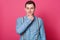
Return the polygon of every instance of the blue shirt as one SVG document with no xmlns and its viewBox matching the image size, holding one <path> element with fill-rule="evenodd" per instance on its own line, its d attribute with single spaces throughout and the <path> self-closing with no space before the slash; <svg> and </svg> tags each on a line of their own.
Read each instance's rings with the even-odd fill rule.
<svg viewBox="0 0 60 40">
<path fill-rule="evenodd" d="M 26 16 L 18 18 L 17 17 L 16 26 L 16 31 L 19 35 L 20 33 L 20 40 L 46 40 L 45 32 L 43 23 L 42 19 L 35 16 L 34 15 L 34 20 L 32 22 L 31 19 L 30 19 Z"/>
</svg>

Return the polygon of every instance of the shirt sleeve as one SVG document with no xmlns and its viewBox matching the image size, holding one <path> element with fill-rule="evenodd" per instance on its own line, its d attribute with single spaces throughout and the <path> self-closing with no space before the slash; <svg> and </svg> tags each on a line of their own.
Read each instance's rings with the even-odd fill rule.
<svg viewBox="0 0 60 40">
<path fill-rule="evenodd" d="M 31 19 L 27 19 L 23 24 L 22 22 L 22 18 L 18 19 L 17 18 L 16 25 L 16 32 L 19 34 L 21 34 L 27 29 L 28 25 L 33 21 Z"/>
<path fill-rule="evenodd" d="M 46 40 L 45 30 L 44 29 L 44 25 L 42 19 L 40 19 L 40 34 L 41 40 Z"/>
</svg>

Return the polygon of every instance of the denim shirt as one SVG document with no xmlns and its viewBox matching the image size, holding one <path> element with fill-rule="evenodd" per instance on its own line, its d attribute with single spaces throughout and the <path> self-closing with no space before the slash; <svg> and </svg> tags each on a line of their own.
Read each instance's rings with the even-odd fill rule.
<svg viewBox="0 0 60 40">
<path fill-rule="evenodd" d="M 26 16 L 18 18 L 17 17 L 16 26 L 16 31 L 20 36 L 20 40 L 46 40 L 45 32 L 44 27 L 44 25 L 42 19 L 38 17 L 34 16 L 34 20 L 32 21 L 30 20 L 32 19 L 30 19 Z"/>
</svg>

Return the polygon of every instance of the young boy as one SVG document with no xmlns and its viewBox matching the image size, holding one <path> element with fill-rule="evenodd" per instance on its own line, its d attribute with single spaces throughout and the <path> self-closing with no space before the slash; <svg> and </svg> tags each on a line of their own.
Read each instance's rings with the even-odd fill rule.
<svg viewBox="0 0 60 40">
<path fill-rule="evenodd" d="M 44 32 L 44 27 L 42 19 L 35 16 L 34 13 L 36 6 L 34 2 L 32 1 L 27 1 L 25 4 L 25 6 L 26 16 L 22 17 L 17 19 L 16 26 L 16 31 L 19 35 L 20 33 L 20 40 L 46 40 L 45 31 Z"/>
</svg>

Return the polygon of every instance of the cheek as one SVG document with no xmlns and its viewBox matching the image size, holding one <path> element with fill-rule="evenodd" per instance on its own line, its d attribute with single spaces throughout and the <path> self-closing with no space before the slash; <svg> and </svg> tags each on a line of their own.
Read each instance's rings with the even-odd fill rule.
<svg viewBox="0 0 60 40">
<path fill-rule="evenodd" d="M 31 9 L 32 12 L 34 12 L 34 9 Z"/>
<path fill-rule="evenodd" d="M 29 10 L 26 10 L 26 12 L 29 12 Z"/>
</svg>

